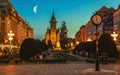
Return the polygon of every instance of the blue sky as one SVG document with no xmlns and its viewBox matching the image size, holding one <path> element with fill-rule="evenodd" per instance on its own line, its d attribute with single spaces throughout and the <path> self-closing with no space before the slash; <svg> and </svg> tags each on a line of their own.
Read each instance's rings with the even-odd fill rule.
<svg viewBox="0 0 120 75">
<path fill-rule="evenodd" d="M 64 21 L 66 22 L 66 24 L 68 31 L 68 37 L 74 38 L 76 33 L 82 25 L 84 25 L 89 21 L 91 16 L 92 16 L 93 12 L 97 11 L 98 10 L 103 6 L 112 7 L 117 8 L 120 3 L 120 0 L 10 0 L 13 6 L 20 15 L 27 20 L 27 21 L 34 29 L 34 37 L 37 39 L 44 39 L 45 35 L 45 33 L 48 27 L 50 27 L 49 21 L 50 21 L 52 15 L 53 9 L 54 7 L 55 16 L 58 23 L 57 24 L 57 28 L 60 28 L 61 26 L 61 22 Z M 37 10 L 37 14 L 33 12 L 33 7 L 36 5 L 38 5 Z"/>
</svg>

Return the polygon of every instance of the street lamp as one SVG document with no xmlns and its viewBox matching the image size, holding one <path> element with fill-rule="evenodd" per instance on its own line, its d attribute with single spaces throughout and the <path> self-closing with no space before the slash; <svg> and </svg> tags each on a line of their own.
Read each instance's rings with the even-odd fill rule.
<svg viewBox="0 0 120 75">
<path fill-rule="evenodd" d="M 98 14 L 94 14 L 91 19 L 92 20 L 92 24 L 96 26 L 96 35 L 95 33 L 96 37 L 96 62 L 95 67 L 96 65 L 95 71 L 100 71 L 99 68 L 99 53 L 98 49 L 99 51 L 98 46 L 98 38 L 99 34 L 98 29 L 98 24 L 99 26 L 102 22 L 102 17 Z"/>
<path fill-rule="evenodd" d="M 10 42 L 10 50 L 11 48 L 11 44 L 13 43 L 11 43 L 13 39 L 14 33 L 10 30 L 11 31 L 7 34 L 8 36 L 8 38 Z"/>
<path fill-rule="evenodd" d="M 93 40 L 89 37 L 87 40 L 89 42 Z"/>
<path fill-rule="evenodd" d="M 114 32 L 112 32 L 114 33 L 110 35 L 112 36 L 114 41 L 116 42 L 117 40 L 118 34 Z"/>
<path fill-rule="evenodd" d="M 77 41 L 76 44 L 77 45 L 80 43 Z"/>
</svg>

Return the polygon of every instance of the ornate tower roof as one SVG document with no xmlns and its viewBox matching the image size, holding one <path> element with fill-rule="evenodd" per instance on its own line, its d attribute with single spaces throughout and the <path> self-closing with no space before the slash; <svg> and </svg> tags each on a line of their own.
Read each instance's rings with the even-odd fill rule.
<svg viewBox="0 0 120 75">
<path fill-rule="evenodd" d="M 120 4 L 119 4 L 117 9 L 120 9 Z"/>
<path fill-rule="evenodd" d="M 51 23 L 55 23 L 53 22 L 57 23 L 56 19 L 54 15 L 54 8 L 53 10 L 52 16 L 50 22 Z"/>
<path fill-rule="evenodd" d="M 105 6 L 104 6 L 98 11 L 108 11 L 108 8 Z"/>
<path fill-rule="evenodd" d="M 50 33 L 50 29 L 48 28 L 47 27 L 47 32 L 45 33 Z"/>
<path fill-rule="evenodd" d="M 0 14 L 6 14 L 7 15 L 8 14 L 12 16 L 14 15 L 14 17 L 16 17 L 19 21 L 19 16 L 17 12 L 12 5 L 12 3 L 8 0 L 0 0 Z"/>
</svg>

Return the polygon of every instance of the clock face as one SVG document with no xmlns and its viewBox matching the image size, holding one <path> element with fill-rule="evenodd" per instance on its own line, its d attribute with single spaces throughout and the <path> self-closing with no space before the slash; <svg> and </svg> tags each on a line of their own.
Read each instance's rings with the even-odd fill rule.
<svg viewBox="0 0 120 75">
<path fill-rule="evenodd" d="M 97 25 L 101 24 L 102 20 L 102 17 L 101 16 L 96 14 L 97 15 L 93 15 L 92 20 L 93 24 Z"/>
</svg>

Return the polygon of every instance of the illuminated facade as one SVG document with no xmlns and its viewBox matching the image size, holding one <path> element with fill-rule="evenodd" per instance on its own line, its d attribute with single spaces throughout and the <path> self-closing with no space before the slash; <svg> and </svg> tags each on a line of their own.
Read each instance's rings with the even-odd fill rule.
<svg viewBox="0 0 120 75">
<path fill-rule="evenodd" d="M 104 33 L 109 33 L 110 35 L 113 31 L 113 14 L 115 11 L 115 9 L 111 7 L 112 8 L 106 8 L 108 7 L 104 6 L 96 13 L 100 14 L 103 19 L 102 23 L 100 23 L 102 24 L 98 26 L 98 30 L 100 34 L 99 36 L 100 36 Z"/>
<path fill-rule="evenodd" d="M 34 33 L 33 32 L 33 28 L 27 23 L 26 23 L 25 19 L 22 18 L 13 7 L 9 0 L 0 0 L 0 44 L 6 44 L 8 43 L 8 39 L 7 32 L 8 34 L 11 30 L 14 34 L 13 41 L 12 40 L 13 44 L 21 45 L 22 41 L 26 38 L 33 38 Z"/>
<path fill-rule="evenodd" d="M 118 35 L 118 42 L 120 42 L 120 35 L 119 37 L 120 33 L 120 5 L 119 5 L 117 10 L 116 11 L 113 16 L 114 17 L 113 21 L 114 19 L 114 30 Z"/>
<path fill-rule="evenodd" d="M 60 42 L 60 30 L 56 28 L 56 26 L 57 22 L 55 17 L 54 14 L 54 10 L 50 21 L 50 29 L 47 29 L 47 31 L 45 35 L 45 41 L 47 45 L 48 43 L 48 42 L 50 39 L 54 48 L 55 48 L 58 42 Z"/>
<path fill-rule="evenodd" d="M 76 44 L 78 42 L 86 42 L 86 28 L 83 24 L 83 26 L 81 26 L 79 30 L 75 35 L 75 40 Z"/>
<path fill-rule="evenodd" d="M 102 23 L 100 23 L 102 24 L 98 26 L 98 31 L 100 35 L 99 34 L 99 38 L 103 33 L 107 33 L 111 34 L 113 31 L 113 24 L 114 26 L 113 21 L 113 14 L 115 11 L 115 9 L 111 7 L 112 8 L 108 8 L 104 6 L 103 7 L 99 9 L 96 13 L 101 15 L 103 19 Z M 75 38 L 76 43 L 77 41 L 82 42 L 91 41 L 96 39 L 95 33 L 96 31 L 96 27 L 93 25 L 91 19 L 86 25 L 81 27 L 79 31 L 76 33 Z"/>
<path fill-rule="evenodd" d="M 75 35 L 75 43 L 78 44 L 79 44 L 80 41 L 81 43 L 80 36 L 80 31 L 78 31 Z"/>
<path fill-rule="evenodd" d="M 80 29 L 80 34 L 81 42 L 86 42 L 86 27 L 83 25 Z"/>
<path fill-rule="evenodd" d="M 95 27 L 96 26 L 92 25 L 92 21 L 90 20 L 86 25 L 86 39 L 87 41 L 91 41 L 96 39 L 95 32 Z"/>
</svg>

